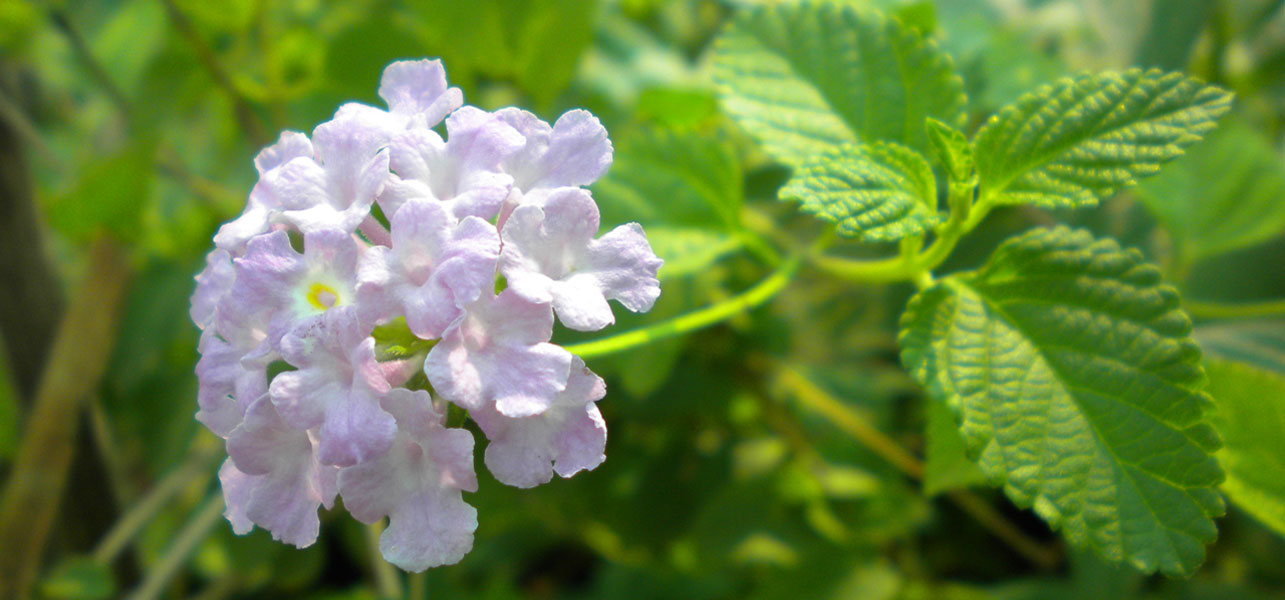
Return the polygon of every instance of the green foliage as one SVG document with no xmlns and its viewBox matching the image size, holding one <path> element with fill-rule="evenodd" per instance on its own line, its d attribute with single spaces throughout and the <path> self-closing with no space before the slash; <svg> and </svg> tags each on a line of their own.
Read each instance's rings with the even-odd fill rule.
<svg viewBox="0 0 1285 600">
<path fill-rule="evenodd" d="M 800 201 L 802 210 L 836 224 L 838 234 L 869 242 L 884 242 L 922 233 L 937 223 L 937 187 L 931 168 L 922 156 L 910 149 L 895 143 L 880 142 L 873 144 L 845 144 L 803 162 L 780 192 L 781 200 Z"/>
<path fill-rule="evenodd" d="M 52 600 L 104 600 L 117 594 L 116 586 L 111 572 L 107 566 L 87 557 L 72 557 L 60 562 L 40 583 L 39 589 L 42 597 Z"/>
<path fill-rule="evenodd" d="M 1204 559 L 1204 546 L 1217 535 L 1212 519 L 1223 511 L 1215 487 L 1223 476 L 1212 454 L 1220 445 L 1205 416 L 1211 400 L 1199 390 L 1203 382 L 1199 349 L 1189 336 L 1191 323 L 1179 308 L 1176 291 L 1159 283 L 1159 271 L 1110 240 L 1095 240 L 1088 232 L 1041 228 L 1003 243 L 981 271 L 949 277 L 912 299 L 903 319 L 903 362 L 930 393 L 956 411 L 968 450 L 988 476 L 1005 482 L 1005 492 L 1019 505 L 1030 506 L 1078 546 L 1092 547 L 1105 558 L 1175 575 L 1191 574 Z"/>
<path fill-rule="evenodd" d="M 70 188 L 63 193 L 50 199 L 46 207 L 51 225 L 64 235 L 79 241 L 86 241 L 96 232 L 105 231 L 125 239 L 137 239 L 139 223 L 151 197 L 152 148 L 143 146 L 135 146 L 123 150 L 90 164 Z"/>
<path fill-rule="evenodd" d="M 742 243 L 739 238 L 717 231 L 694 227 L 661 226 L 646 229 L 648 240 L 657 256 L 666 261 L 658 275 L 662 282 L 699 273 L 723 257 L 741 248 Z"/>
<path fill-rule="evenodd" d="M 593 191 L 600 204 L 603 224 L 633 221 L 648 224 L 657 223 L 736 230 L 739 226 L 739 210 L 744 199 L 742 167 L 734 149 L 722 142 L 719 132 L 705 129 L 648 127 L 626 135 L 617 143 L 618 155 L 607 176 L 595 184 Z"/>
<path fill-rule="evenodd" d="M 1213 360 L 1206 363 L 1209 379 L 1209 393 L 1219 405 L 1213 420 L 1225 446 L 1216 454 L 1228 477 L 1221 487 L 1233 503 L 1279 533 L 1285 536 L 1285 439 L 1281 436 L 1285 428 L 1285 375 L 1230 361 Z"/>
<path fill-rule="evenodd" d="M 725 110 L 777 160 L 793 167 L 841 143 L 893 141 L 924 151 L 927 144 L 923 123 L 930 116 L 962 127 L 965 101 L 961 81 L 948 58 L 920 34 L 878 13 L 839 2 L 792 2 L 760 7 L 738 15 L 714 43 L 714 78 Z"/>
<path fill-rule="evenodd" d="M 1230 107 L 1230 93 L 1178 73 L 1134 69 L 1120 73 L 1085 74 L 1039 88 L 991 117 L 975 137 L 974 145 L 983 202 L 1006 204 L 1033 204 L 1046 207 L 1088 207 L 1124 188 L 1135 184 L 1137 178 L 1157 173 L 1160 165 L 1181 155 L 1184 148 L 1199 140 Z"/>
<path fill-rule="evenodd" d="M 1138 196 L 1174 236 L 1184 251 L 1195 259 L 1235 250 L 1268 240 L 1285 230 L 1285 173 L 1280 166 L 1285 162 L 1261 134 L 1252 130 L 1240 120 L 1234 120 L 1215 131 L 1206 142 L 1200 144 L 1157 176 L 1141 183 Z"/>
<path fill-rule="evenodd" d="M 945 403 L 931 398 L 926 404 L 927 420 L 925 431 L 925 453 L 923 487 L 924 494 L 932 496 L 948 490 L 963 488 L 986 483 L 986 476 L 968 456 L 954 413 Z"/>
<path fill-rule="evenodd" d="M 957 184 L 975 185 L 975 160 L 973 156 L 972 148 L 964 134 L 939 120 L 930 117 L 925 121 L 932 152 L 938 163 L 944 165 L 950 181 Z"/>
</svg>

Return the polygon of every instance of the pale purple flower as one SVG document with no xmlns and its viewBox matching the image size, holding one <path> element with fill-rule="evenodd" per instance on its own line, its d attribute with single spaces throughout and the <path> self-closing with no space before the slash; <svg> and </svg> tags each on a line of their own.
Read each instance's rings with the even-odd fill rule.
<svg viewBox="0 0 1285 600">
<path fill-rule="evenodd" d="M 252 403 L 243 422 L 228 439 L 228 457 L 219 472 L 227 508 L 225 514 L 237 534 L 246 534 L 255 524 L 269 531 L 274 538 L 298 547 L 310 546 L 316 539 L 319 531 L 318 506 L 330 508 L 337 492 L 337 469 L 320 464 L 316 459 L 309 433 L 289 427 L 278 415 L 269 399 L 265 396 Z"/>
<path fill-rule="evenodd" d="M 615 321 L 607 300 L 614 299 L 635 313 L 649 310 L 660 293 L 657 272 L 663 261 L 656 257 L 639 225 L 631 223 L 617 227 L 597 240 L 593 239 L 599 226 L 599 210 L 587 191 L 579 188 L 560 188 L 549 195 L 543 206 L 523 205 L 516 209 L 502 230 L 503 248 L 500 259 L 500 269 L 514 293 L 532 302 L 551 303 L 562 323 L 572 329 L 587 331 L 601 329 Z"/>
<path fill-rule="evenodd" d="M 549 304 L 538 304 L 522 299 L 509 288 L 498 295 L 486 294 L 468 307 L 463 317 L 444 334 L 441 340 L 429 353 L 425 363 L 425 371 L 434 389 L 446 399 L 468 410 L 477 409 L 492 403 L 500 413 L 513 417 L 539 414 L 549 407 L 565 388 L 572 357 L 564 348 L 548 343 L 552 333 L 553 315 Z"/>
<path fill-rule="evenodd" d="M 271 358 L 265 346 L 255 344 L 248 347 L 230 342 L 215 333 L 213 329 L 207 329 L 202 334 L 198 348 L 201 356 L 195 368 L 198 379 L 198 411 L 195 417 L 216 435 L 226 438 L 236 426 L 240 424 L 249 404 L 267 391 L 266 370 Z"/>
<path fill-rule="evenodd" d="M 477 522 L 475 509 L 463 501 L 461 491 L 476 492 L 477 482 L 473 467 L 473 437 L 467 430 L 445 428 L 443 414 L 435 408 L 427 392 L 395 389 L 384 398 L 383 407 L 397 418 L 397 436 L 389 452 L 374 460 L 343 469 L 339 477 L 339 485 L 346 509 L 359 521 L 373 523 L 388 515 L 390 525 L 380 536 L 380 550 L 387 561 L 405 570 L 419 572 L 430 567 L 456 563 L 471 549 Z"/>
<path fill-rule="evenodd" d="M 502 228 L 514 209 L 521 204 L 542 204 L 546 196 L 556 188 L 587 186 L 603 175 L 612 162 L 613 148 L 606 131 L 597 118 L 587 111 L 577 109 L 566 112 L 551 126 L 530 112 L 511 106 L 496 112 L 496 116 L 518 130 L 525 140 L 522 149 L 509 157 L 502 163 L 502 171 L 514 177 L 514 185 L 502 208 L 496 225 Z"/>
<path fill-rule="evenodd" d="M 268 387 L 271 399 L 284 421 L 300 431 L 318 428 L 318 460 L 327 465 L 348 466 L 376 458 L 387 451 L 396 433 L 394 418 L 380 407 L 380 399 L 391 389 L 374 354 L 375 341 L 356 317 L 354 310 L 334 310 L 306 326 L 295 329 L 281 340 L 281 356 L 298 370 L 279 373 Z"/>
<path fill-rule="evenodd" d="M 274 196 L 268 193 L 268 186 L 256 185 L 241 216 L 223 225 L 215 236 L 214 241 L 219 248 L 239 255 L 247 240 L 269 229 L 269 222 L 274 210 L 278 207 Z M 292 131 L 283 131 L 275 143 L 261 150 L 253 161 L 261 179 L 296 158 L 312 158 L 314 154 L 312 143 L 304 133 Z"/>
<path fill-rule="evenodd" d="M 591 470 L 605 461 L 606 426 L 595 403 L 606 394 L 604 381 L 587 369 L 583 361 L 576 356 L 571 366 L 565 390 L 558 394 L 551 406 L 541 414 L 517 418 L 507 417 L 487 405 L 470 413 L 490 441 L 485 453 L 485 465 L 500 482 L 517 487 L 528 488 L 548 482 L 554 472 L 565 479 L 582 470 Z"/>
<path fill-rule="evenodd" d="M 216 249 L 206 256 L 206 267 L 196 276 L 197 286 L 190 300 L 190 316 L 199 329 L 203 330 L 213 322 L 216 306 L 230 290 L 235 279 L 235 271 L 231 256 L 226 250 Z"/>
<path fill-rule="evenodd" d="M 391 219 L 391 247 L 375 246 L 363 255 L 359 270 L 359 306 L 365 319 L 372 322 L 381 322 L 402 314 L 413 334 L 426 339 L 436 338 L 462 314 L 462 309 L 494 286 L 496 264 L 500 248 L 499 235 L 491 224 L 472 215 L 457 222 L 442 203 L 417 198 L 402 205 Z"/>
<path fill-rule="evenodd" d="M 219 306 L 217 318 L 221 331 L 228 329 L 244 330 L 254 326 L 267 327 L 262 333 L 274 347 L 285 334 L 295 327 L 306 326 L 331 309 L 353 306 L 356 301 L 356 272 L 360 245 L 351 235 L 339 230 L 325 230 L 304 235 L 304 250 L 301 255 L 292 248 L 288 234 L 281 230 L 254 238 L 247 244 L 245 255 L 235 260 L 236 278 L 231 291 Z M 240 324 L 227 323 L 236 319 Z"/>
<path fill-rule="evenodd" d="M 437 125 L 450 113 L 461 107 L 463 100 L 462 92 L 457 88 L 448 86 L 444 69 L 440 60 L 415 60 L 397 61 L 388 65 L 383 72 L 378 93 L 389 107 L 388 111 L 357 103 L 351 103 L 341 106 L 336 117 L 354 116 L 363 119 L 373 127 L 385 131 L 390 137 L 405 129 L 428 129 Z"/>
<path fill-rule="evenodd" d="M 408 129 L 390 142 L 391 167 L 396 175 L 391 178 L 378 200 L 386 215 L 394 215 L 404 202 L 416 198 L 429 199 L 446 203 L 455 217 L 475 216 L 489 220 L 495 216 L 512 186 L 512 177 L 501 172 L 499 163 L 522 147 L 523 138 L 516 130 L 490 113 L 466 105 L 446 118 L 447 140 L 430 129 Z"/>
</svg>

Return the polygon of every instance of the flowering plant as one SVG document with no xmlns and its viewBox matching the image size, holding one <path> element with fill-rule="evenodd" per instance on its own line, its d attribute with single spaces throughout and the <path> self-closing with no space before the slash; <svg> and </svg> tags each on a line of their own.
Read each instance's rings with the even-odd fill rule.
<svg viewBox="0 0 1285 600">
<path fill-rule="evenodd" d="M 638 223 L 623 224 L 597 238 L 599 211 L 586 186 L 600 177 L 612 162 L 612 145 L 598 119 L 582 109 L 565 112 L 552 126 L 525 110 L 509 108 L 492 113 L 464 105 L 461 90 L 448 86 L 440 60 L 397 61 L 385 69 L 378 92 L 389 109 L 347 103 L 309 135 L 288 130 L 254 159 L 259 178 L 241 215 L 219 229 L 191 300 L 191 318 L 201 330 L 197 419 L 225 440 L 229 457 L 220 469 L 227 518 L 238 534 L 260 526 L 282 541 L 301 547 L 314 543 L 319 531 L 318 507 L 330 508 L 338 494 L 353 517 L 368 523 L 390 518 L 379 547 L 388 561 L 410 572 L 457 562 L 471 549 L 477 513 L 461 496 L 477 489 L 471 432 L 447 424 L 451 405 L 465 410 L 489 439 L 484 464 L 501 483 L 526 488 L 595 467 L 605 459 L 606 426 L 595 403 L 606 395 L 604 382 L 564 348 L 550 343 L 555 317 L 570 330 L 593 331 L 614 323 L 610 299 L 637 313 L 650 309 L 660 293 L 657 271 L 661 265 Z M 433 129 L 445 121 L 445 138 Z"/>
</svg>

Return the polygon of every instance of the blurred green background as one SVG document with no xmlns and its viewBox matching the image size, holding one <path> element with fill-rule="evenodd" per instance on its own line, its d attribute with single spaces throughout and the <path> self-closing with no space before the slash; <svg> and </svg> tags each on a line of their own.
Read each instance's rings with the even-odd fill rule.
<svg viewBox="0 0 1285 600">
<path fill-rule="evenodd" d="M 615 165 L 594 188 L 607 227 L 638 220 L 663 258 L 662 299 L 649 315 L 618 314 L 618 332 L 726 299 L 765 277 L 782 249 L 816 236 L 823 226 L 774 199 L 786 176 L 721 114 L 710 76 L 709 44 L 730 15 L 753 0 L 426 0 L 331 2 L 320 0 L 138 0 L 64 1 L 0 0 L 0 336 L 0 482 L 27 459 L 48 491 L 36 507 L 6 506 L 0 517 L 0 577 L 31 576 L 33 597 L 375 598 L 390 572 L 373 558 L 365 528 L 338 510 L 323 513 L 322 539 L 302 552 L 274 542 L 261 530 L 240 538 L 209 507 L 222 445 L 195 422 L 197 331 L 187 318 L 188 299 L 217 225 L 239 213 L 256 175 L 250 159 L 283 128 L 309 131 L 347 100 L 375 103 L 379 72 L 395 58 L 440 57 L 468 103 L 487 109 L 519 105 L 550 121 L 567 108 L 586 107 L 603 120 L 616 146 Z M 910 285 L 851 287 L 805 269 L 773 303 L 714 328 L 588 363 L 607 378 L 608 461 L 596 470 L 527 491 L 500 486 L 479 463 L 480 490 L 464 498 L 480 511 L 475 549 L 458 565 L 431 570 L 424 582 L 432 598 L 1048 598 L 1052 597 L 1267 598 L 1285 594 L 1285 540 L 1232 508 L 1202 573 L 1187 581 L 1148 578 L 1072 551 L 1034 515 L 1014 508 L 963 461 L 958 448 L 925 447 L 925 428 L 950 427 L 950 417 L 932 412 L 897 360 L 896 322 Z M 1214 135 L 1167 174 L 1092 211 L 1054 215 L 1026 207 L 998 211 L 957 253 L 947 269 L 973 267 L 1007 234 L 1056 220 L 1074 222 L 1143 249 L 1189 297 L 1210 301 L 1267 299 L 1285 295 L 1284 224 L 1236 206 L 1285 201 L 1285 169 L 1280 152 L 1285 107 L 1285 2 L 1278 0 L 852 0 L 888 12 L 928 35 L 953 55 L 969 92 L 970 133 L 983 118 L 1028 89 L 1076 71 L 1140 65 L 1187 71 L 1237 92 L 1237 108 Z M 853 256 L 885 251 L 849 244 Z M 589 338 L 559 330 L 555 342 Z M 19 456 L 24 435 L 35 451 Z"/>
</svg>

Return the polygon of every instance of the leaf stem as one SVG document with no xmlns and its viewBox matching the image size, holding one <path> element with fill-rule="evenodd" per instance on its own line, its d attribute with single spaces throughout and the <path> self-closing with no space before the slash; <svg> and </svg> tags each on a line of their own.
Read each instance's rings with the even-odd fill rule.
<svg viewBox="0 0 1285 600">
<path fill-rule="evenodd" d="M 1285 316 L 1285 299 L 1253 303 L 1231 304 L 1190 300 L 1184 299 L 1183 304 L 1187 312 L 1193 317 L 1203 319 L 1222 319 L 1255 318 Z"/>
<path fill-rule="evenodd" d="M 417 573 L 411 573 L 408 578 L 408 587 L 406 599 L 410 600 L 424 600 L 428 597 L 427 572 L 419 572 Z"/>
<path fill-rule="evenodd" d="M 718 323 L 764 303 L 781 291 L 790 281 L 800 265 L 802 255 L 794 254 L 783 261 L 773 273 L 748 290 L 721 302 L 665 321 L 601 339 L 567 346 L 566 350 L 583 358 L 595 357 L 619 352 L 655 341 L 697 330 Z"/>
<path fill-rule="evenodd" d="M 158 597 L 164 587 L 179 570 L 192 552 L 222 517 L 224 503 L 221 491 L 216 491 L 210 495 L 202 506 L 179 532 L 175 540 L 163 554 L 162 560 L 149 570 L 142 584 L 129 596 L 129 600 L 149 600 Z"/>
</svg>

